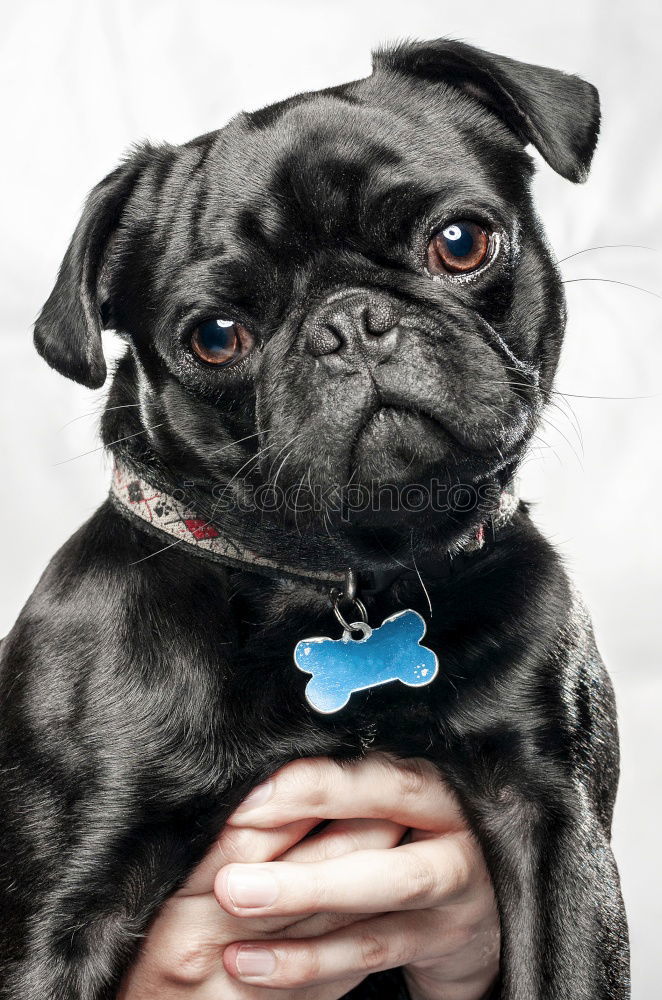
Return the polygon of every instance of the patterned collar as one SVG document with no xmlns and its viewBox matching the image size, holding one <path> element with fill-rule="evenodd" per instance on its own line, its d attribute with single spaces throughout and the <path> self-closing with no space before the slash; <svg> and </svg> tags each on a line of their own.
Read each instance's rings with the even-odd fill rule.
<svg viewBox="0 0 662 1000">
<path fill-rule="evenodd" d="M 297 567 L 277 562 L 237 541 L 221 534 L 217 525 L 201 518 L 182 500 L 177 499 L 144 479 L 128 465 L 116 459 L 109 499 L 122 515 L 140 523 L 152 533 L 172 539 L 163 549 L 180 545 L 197 555 L 234 568 L 258 572 L 271 577 L 330 584 L 336 586 L 342 585 L 346 579 L 346 570 L 331 571 Z M 491 518 L 490 525 L 493 531 L 504 525 L 513 515 L 519 502 L 514 491 L 506 490 L 501 494 L 498 512 Z M 468 554 L 482 549 L 485 543 L 485 525 L 481 526 L 456 545 L 453 555 Z M 367 575 L 384 581 L 384 586 L 404 572 L 418 572 L 414 569 L 398 567 L 395 571 Z M 368 586 L 368 592 L 382 590 L 382 585 Z"/>
</svg>

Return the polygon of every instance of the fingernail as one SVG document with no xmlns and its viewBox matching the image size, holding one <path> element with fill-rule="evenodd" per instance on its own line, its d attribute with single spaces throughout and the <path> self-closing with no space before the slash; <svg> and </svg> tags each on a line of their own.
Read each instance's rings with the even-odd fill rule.
<svg viewBox="0 0 662 1000">
<path fill-rule="evenodd" d="M 246 866 L 240 866 L 236 868 L 231 868 L 227 876 L 227 891 L 234 905 L 242 908 L 246 907 L 250 908 L 267 906 L 273 903 L 277 899 L 279 891 L 277 882 L 271 874 L 263 870 L 256 870 Z"/>
<path fill-rule="evenodd" d="M 269 799 L 273 790 L 273 781 L 267 781 L 258 785 L 253 789 L 236 809 L 235 813 L 247 811 L 261 805 Z"/>
<path fill-rule="evenodd" d="M 276 957 L 273 951 L 262 948 L 247 946 L 242 946 L 238 949 L 235 961 L 238 973 L 243 978 L 270 976 L 276 969 Z"/>
</svg>

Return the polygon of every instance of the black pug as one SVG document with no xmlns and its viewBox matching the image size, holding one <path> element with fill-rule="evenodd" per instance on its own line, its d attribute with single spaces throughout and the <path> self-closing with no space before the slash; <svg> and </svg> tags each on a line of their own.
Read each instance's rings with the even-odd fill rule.
<svg viewBox="0 0 662 1000">
<path fill-rule="evenodd" d="M 56 554 L 1 649 L 0 951 L 2 1000 L 99 1000 L 112 997 L 154 913 L 204 855 L 227 817 L 252 786 L 295 757 L 325 755 L 347 762 L 371 749 L 432 760 L 456 793 L 484 851 L 497 896 L 502 929 L 500 997 L 509 1000 L 621 1000 L 629 995 L 626 924 L 609 839 L 619 760 L 613 698 L 587 618 L 554 551 L 533 526 L 523 505 L 510 503 L 511 483 L 551 392 L 566 314 L 561 281 L 531 204 L 529 142 L 561 176 L 580 182 L 587 174 L 599 128 L 598 93 L 579 78 L 439 39 L 380 50 L 370 77 L 238 116 L 224 128 L 177 147 L 143 145 L 93 190 L 35 331 L 37 350 L 56 370 L 92 388 L 105 382 L 101 327 L 118 330 L 129 345 L 113 376 L 101 432 L 118 465 L 111 497 Z M 394 681 L 356 692 L 339 712 L 317 712 L 305 699 L 307 677 L 292 662 L 297 640 L 342 634 L 334 609 L 350 624 L 365 618 L 373 627 L 404 608 L 423 615 L 440 672 L 419 689 Z M 400 996 L 398 971 L 366 978 L 351 996 Z"/>
</svg>

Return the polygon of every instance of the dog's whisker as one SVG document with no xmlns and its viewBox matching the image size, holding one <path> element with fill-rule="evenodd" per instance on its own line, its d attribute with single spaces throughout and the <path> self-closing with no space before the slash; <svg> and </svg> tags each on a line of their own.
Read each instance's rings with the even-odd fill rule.
<svg viewBox="0 0 662 1000">
<path fill-rule="evenodd" d="M 662 393 L 657 393 L 640 395 L 628 396 L 594 395 L 579 394 L 564 392 L 560 390 L 552 390 L 562 397 L 569 398 L 595 400 L 620 401 L 630 401 L 655 399 L 660 397 Z"/>
<path fill-rule="evenodd" d="M 161 423 L 144 428 L 139 431 L 133 433 L 114 440 L 73 457 L 54 463 L 54 467 L 60 466 L 86 456 L 106 449 L 118 444 L 154 430 L 164 425 L 165 421 Z"/>
<path fill-rule="evenodd" d="M 298 502 L 301 491 L 303 487 L 305 477 L 306 473 L 304 472 L 301 477 L 299 483 L 295 497 L 294 502 L 294 518 L 295 528 L 300 538 L 301 536 L 301 532 L 299 528 L 298 521 Z M 310 466 L 308 466 L 308 470 L 310 470 Z"/>
<path fill-rule="evenodd" d="M 271 480 L 272 472 L 278 458 L 285 450 L 289 448 L 300 438 L 307 432 L 304 430 L 298 434 L 290 438 L 277 452 L 269 468 L 267 476 L 267 480 Z"/>
<path fill-rule="evenodd" d="M 180 538 L 145 556 L 133 561 L 128 564 L 131 567 L 136 566 L 166 551 L 175 547 L 185 540 Z M 209 522 L 201 527 L 207 527 L 210 522 Z"/>
<path fill-rule="evenodd" d="M 555 432 L 561 436 L 568 446 L 582 469 L 584 469 L 582 458 L 576 450 L 568 436 L 550 419 L 548 414 L 544 415 L 543 422 L 548 424 Z"/>
<path fill-rule="evenodd" d="M 493 413 L 500 413 L 504 415 L 509 419 L 511 419 L 512 415 L 509 411 L 504 408 L 499 406 L 495 403 L 484 403 L 484 402 L 480 404 L 483 405 Z M 502 428 L 503 430 L 503 424 L 501 424 Z"/>
<path fill-rule="evenodd" d="M 350 486 L 354 478 L 357 475 L 358 471 L 358 466 L 355 466 L 350 474 L 348 481 L 347 479 L 346 487 Z"/>
<path fill-rule="evenodd" d="M 563 279 L 561 283 L 565 284 L 585 282 L 600 282 L 618 285 L 642 292 L 658 299 L 662 299 L 662 295 L 650 289 L 631 283 L 620 280 L 600 277 L 578 277 L 580 278 Z"/>
<path fill-rule="evenodd" d="M 643 245 L 621 244 L 604 244 L 581 249 L 555 261 L 557 266 L 570 260 L 578 256 L 591 252 L 607 249 L 632 249 L 643 250 L 656 253 L 661 252 L 656 248 Z"/>
<path fill-rule="evenodd" d="M 139 408 L 141 404 L 123 404 L 112 406 L 105 406 L 102 400 L 100 405 L 93 410 L 87 412 L 72 418 L 63 424 L 59 429 L 60 432 L 75 422 L 101 414 L 126 408 Z"/>
<path fill-rule="evenodd" d="M 223 489 L 223 495 L 228 490 L 232 483 L 236 481 L 243 470 L 259 460 L 268 451 L 276 445 L 265 445 L 254 455 L 244 462 L 225 485 Z"/>
<path fill-rule="evenodd" d="M 539 390 L 538 374 L 530 375 L 530 371 L 523 367 L 518 367 L 504 364 L 503 367 L 505 372 L 511 372 L 525 380 L 524 387 L 526 387 L 533 391 Z"/>
<path fill-rule="evenodd" d="M 584 439 L 583 432 L 579 418 L 574 408 L 569 400 L 563 396 L 558 396 L 558 403 L 555 398 L 552 402 L 554 406 L 560 409 L 563 407 L 568 414 L 568 418 L 575 428 L 578 439 L 582 450 L 582 454 L 584 454 Z"/>
<path fill-rule="evenodd" d="M 530 389 L 533 387 L 528 383 L 524 383 L 516 382 L 506 379 L 502 380 L 490 380 L 490 385 L 505 385 L 511 388 L 526 388 Z"/>
<path fill-rule="evenodd" d="M 259 437 L 262 432 L 261 431 L 257 431 L 239 439 L 234 440 L 218 449 L 213 450 L 210 454 L 216 455 L 221 453 L 252 438 Z"/>
<path fill-rule="evenodd" d="M 288 450 L 279 466 L 273 481 L 272 486 L 272 490 L 275 492 L 277 488 L 277 484 L 278 478 L 281 472 L 287 461 L 292 454 L 294 449 L 293 447 Z"/>
<path fill-rule="evenodd" d="M 557 450 L 553 445 L 546 441 L 537 434 L 533 434 L 532 440 L 536 440 L 541 448 L 552 453 L 562 468 L 564 464 Z"/>
<path fill-rule="evenodd" d="M 421 586 L 426 598 L 429 608 L 430 618 L 433 618 L 433 608 L 431 599 L 427 588 L 425 585 L 418 567 L 416 561 L 414 550 L 413 540 L 414 531 L 412 527 L 410 537 L 410 546 L 413 565 Z"/>
<path fill-rule="evenodd" d="M 566 398 L 625 401 L 634 400 L 647 400 L 661 397 L 662 393 L 656 393 L 626 396 L 614 395 L 598 395 L 571 393 L 557 388 L 551 388 L 550 393 Z M 489 384 L 496 385 L 506 385 L 513 388 L 526 388 L 531 389 L 536 387 L 528 383 L 519 383 L 508 380 L 492 380 Z M 506 366 L 508 370 L 514 371 L 518 374 L 523 374 L 516 369 Z"/>
<path fill-rule="evenodd" d="M 373 533 L 373 538 L 392 561 L 406 570 L 411 570 L 411 566 L 403 562 L 392 552 L 387 548 L 380 537 L 375 533 Z"/>
<path fill-rule="evenodd" d="M 583 437 L 577 416 L 568 400 L 561 397 L 549 399 L 548 407 L 555 409 L 563 419 L 568 422 L 577 439 L 578 445 L 583 457 L 584 453 L 584 448 Z M 543 422 L 547 416 L 543 415 Z"/>
<path fill-rule="evenodd" d="M 486 403 L 482 401 L 481 405 L 495 416 L 496 422 L 500 430 L 504 433 L 505 429 L 503 422 L 499 416 L 497 411 L 501 408 L 496 408 L 491 404 Z M 506 413 L 507 416 L 510 416 L 503 410 L 501 410 L 502 413 Z"/>
</svg>

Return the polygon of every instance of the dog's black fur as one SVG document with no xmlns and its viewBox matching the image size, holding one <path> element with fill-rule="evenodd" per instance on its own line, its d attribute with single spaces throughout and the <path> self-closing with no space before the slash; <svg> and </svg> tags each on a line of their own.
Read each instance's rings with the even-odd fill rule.
<svg viewBox="0 0 662 1000">
<path fill-rule="evenodd" d="M 422 612 L 442 667 L 432 686 L 413 691 L 396 683 L 356 695 L 338 716 L 319 717 L 303 701 L 306 678 L 291 663 L 296 639 L 337 633 L 326 588 L 217 565 L 152 536 L 105 503 L 57 553 L 2 647 L 0 759 L 0 997 L 4 1000 L 100 1000 L 112 997 L 154 913 L 203 856 L 229 813 L 252 786 L 294 757 L 322 755 L 350 761 L 370 749 L 432 759 L 456 792 L 484 850 L 503 923 L 500 996 L 509 1000 L 622 1000 L 629 995 L 625 919 L 608 839 L 619 766 L 612 691 L 557 555 L 532 525 L 523 506 L 484 549 L 447 573 L 449 548 L 476 529 L 485 511 L 367 513 L 294 523 L 227 511 L 222 527 L 289 566 L 382 570 L 415 560 L 431 597 L 432 617 L 417 574 L 404 574 L 367 601 L 372 623 L 406 606 Z M 236 117 L 227 127 L 181 146 L 141 147 L 93 190 L 35 331 L 37 349 L 60 372 L 94 388 L 104 383 L 101 325 L 115 327 L 130 345 L 115 374 L 103 423 L 104 442 L 127 459 L 167 471 L 172 490 L 193 481 L 201 516 L 213 517 L 219 482 L 236 491 L 279 475 L 283 485 L 430 481 L 504 487 L 518 466 L 551 390 L 566 316 L 561 284 L 531 204 L 529 142 L 570 181 L 585 178 L 598 136 L 597 92 L 582 80 L 445 41 L 403 44 L 376 54 L 372 77 Z M 430 278 L 422 264 L 430 231 L 453 218 L 475 218 L 500 237 L 494 260 L 468 280 Z M 190 353 L 190 330 L 204 318 L 231 315 L 254 332 L 259 344 L 240 364 L 221 371 L 203 366 Z M 399 316 L 389 341 L 353 323 L 358 303 L 365 316 L 387 308 Z M 397 977 L 369 977 L 351 995 L 395 997 Z M 321 355 L 310 346 L 339 324 L 341 349 Z"/>
</svg>

